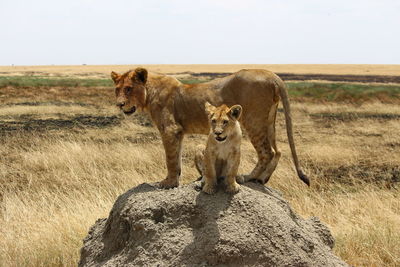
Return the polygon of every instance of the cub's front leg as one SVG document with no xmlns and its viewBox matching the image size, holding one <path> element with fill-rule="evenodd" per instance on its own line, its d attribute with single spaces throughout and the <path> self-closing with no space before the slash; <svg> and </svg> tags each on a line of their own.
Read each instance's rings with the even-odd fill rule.
<svg viewBox="0 0 400 267">
<path fill-rule="evenodd" d="M 212 156 L 207 153 L 207 151 L 206 151 L 204 156 L 203 171 L 204 185 L 202 190 L 206 193 L 208 194 L 212 194 L 216 192 L 217 186 L 217 180 L 215 167 L 215 163 L 216 159 Z"/>
<path fill-rule="evenodd" d="M 238 170 L 240 163 L 240 152 L 235 150 L 232 154 L 231 159 L 227 161 L 226 166 L 225 164 L 226 182 L 226 191 L 230 193 L 236 193 L 240 190 L 240 186 L 236 181 Z"/>
</svg>

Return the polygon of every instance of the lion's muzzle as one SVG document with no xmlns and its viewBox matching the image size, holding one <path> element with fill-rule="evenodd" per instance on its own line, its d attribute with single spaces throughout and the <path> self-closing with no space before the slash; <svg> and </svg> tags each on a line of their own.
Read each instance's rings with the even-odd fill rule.
<svg viewBox="0 0 400 267">
<path fill-rule="evenodd" d="M 223 137 L 219 136 L 216 136 L 215 138 L 218 142 L 222 142 L 226 140 L 227 136 Z"/>
</svg>

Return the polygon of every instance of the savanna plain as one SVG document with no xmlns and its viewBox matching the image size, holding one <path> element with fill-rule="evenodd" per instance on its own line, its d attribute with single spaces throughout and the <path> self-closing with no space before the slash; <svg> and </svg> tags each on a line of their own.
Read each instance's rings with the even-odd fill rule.
<svg viewBox="0 0 400 267">
<path fill-rule="evenodd" d="M 137 114 L 127 117 L 119 112 L 114 104 L 113 82 L 105 76 L 112 70 L 127 70 L 133 66 L 106 67 L 72 66 L 64 67 L 52 66 L 44 68 L 0 68 L 0 266 L 75 266 L 79 259 L 79 250 L 90 226 L 99 218 L 106 218 L 117 196 L 140 183 L 161 181 L 166 173 L 163 148 L 157 131 L 145 115 Z M 313 181 L 309 189 L 297 177 L 294 171 L 286 136 L 283 112 L 279 109 L 277 121 L 277 137 L 282 156 L 277 168 L 267 185 L 280 191 L 302 217 L 316 216 L 329 226 L 336 240 L 334 252 L 349 264 L 356 266 L 400 266 L 400 84 L 348 83 L 312 80 L 308 81 L 287 81 L 291 101 L 297 151 L 304 170 Z M 206 142 L 205 136 L 188 135 L 184 143 L 182 183 L 189 183 L 198 178 L 193 162 L 196 145 Z M 216 78 L 209 73 L 199 77 L 191 74 L 190 68 L 160 66 L 158 70 L 175 75 L 185 83 L 194 83 Z M 384 75 L 386 67 L 389 75 L 400 75 L 400 66 L 346 66 L 346 73 L 358 75 L 363 70 L 370 74 Z M 256 162 L 256 154 L 244 132 L 240 173 L 248 173 Z M 286 70 L 282 65 L 278 71 L 294 73 L 317 73 L 318 67 L 288 66 Z M 323 73 L 333 73 L 344 68 L 332 66 L 322 66 Z M 230 72 L 242 68 L 234 65 L 224 65 L 219 72 Z M 212 71 L 217 72 L 216 67 L 212 66 Z"/>
</svg>

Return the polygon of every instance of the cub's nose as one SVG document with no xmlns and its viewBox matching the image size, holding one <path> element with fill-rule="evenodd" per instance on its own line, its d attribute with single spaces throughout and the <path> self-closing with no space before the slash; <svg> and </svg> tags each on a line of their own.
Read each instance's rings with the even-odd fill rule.
<svg viewBox="0 0 400 267">
<path fill-rule="evenodd" d="M 220 136 L 222 133 L 223 132 L 217 131 L 216 130 L 215 135 Z"/>
<path fill-rule="evenodd" d="M 117 105 L 117 107 L 122 108 L 125 104 L 125 102 L 119 102 L 115 105 Z"/>
</svg>

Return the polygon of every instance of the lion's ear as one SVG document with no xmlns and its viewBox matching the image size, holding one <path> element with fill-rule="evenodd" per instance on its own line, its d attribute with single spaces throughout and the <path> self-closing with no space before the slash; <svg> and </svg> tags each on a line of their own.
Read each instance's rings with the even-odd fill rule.
<svg viewBox="0 0 400 267">
<path fill-rule="evenodd" d="M 215 107 L 208 102 L 205 102 L 205 110 L 207 114 L 210 114 L 214 112 L 215 108 Z"/>
<path fill-rule="evenodd" d="M 142 68 L 141 69 L 140 67 L 135 69 L 135 73 L 138 80 L 145 84 L 147 80 L 148 75 L 148 71 L 146 69 Z"/>
<path fill-rule="evenodd" d="M 117 84 L 117 82 L 120 77 L 121 76 L 117 73 L 113 71 L 111 73 L 111 77 L 115 84 L 116 82 Z"/>
<path fill-rule="evenodd" d="M 242 111 L 242 107 L 239 105 L 235 105 L 231 107 L 229 113 L 231 117 L 237 120 L 240 118 Z"/>
</svg>

